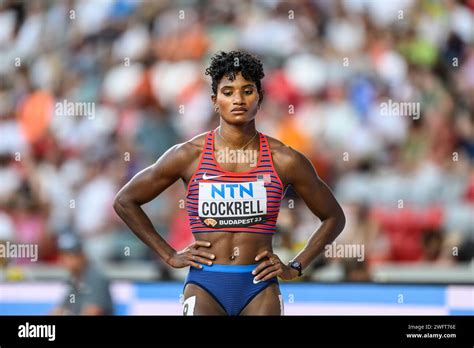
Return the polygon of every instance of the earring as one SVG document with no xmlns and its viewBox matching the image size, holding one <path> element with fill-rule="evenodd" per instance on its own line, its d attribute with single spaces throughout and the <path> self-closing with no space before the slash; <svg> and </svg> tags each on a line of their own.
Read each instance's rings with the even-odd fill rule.
<svg viewBox="0 0 474 348">
<path fill-rule="evenodd" d="M 217 106 L 214 108 L 215 112 L 218 112 L 219 110 L 219 108 Z"/>
</svg>

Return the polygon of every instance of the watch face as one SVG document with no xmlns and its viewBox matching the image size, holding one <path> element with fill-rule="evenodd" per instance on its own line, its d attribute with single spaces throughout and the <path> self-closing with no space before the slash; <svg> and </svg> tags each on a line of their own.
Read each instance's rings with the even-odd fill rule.
<svg viewBox="0 0 474 348">
<path fill-rule="evenodd" d="M 297 268 L 301 267 L 301 265 L 299 261 L 293 261 L 291 264 L 292 267 Z"/>
</svg>

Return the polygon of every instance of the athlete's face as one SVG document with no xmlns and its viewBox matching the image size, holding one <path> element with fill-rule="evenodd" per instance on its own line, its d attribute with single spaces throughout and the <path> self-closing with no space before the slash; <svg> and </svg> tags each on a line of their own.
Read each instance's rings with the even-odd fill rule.
<svg viewBox="0 0 474 348">
<path fill-rule="evenodd" d="M 218 112 L 225 121 L 232 124 L 244 124 L 254 119 L 258 108 L 259 95 L 255 83 L 244 78 L 240 72 L 235 75 L 234 81 L 230 80 L 228 76 L 224 76 L 219 83 L 217 87 L 217 95 L 212 97 L 213 105 L 218 108 Z"/>
</svg>

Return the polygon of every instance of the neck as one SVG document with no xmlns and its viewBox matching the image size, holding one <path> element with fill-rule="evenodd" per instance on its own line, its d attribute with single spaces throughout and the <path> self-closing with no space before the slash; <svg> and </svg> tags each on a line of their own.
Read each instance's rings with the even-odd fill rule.
<svg viewBox="0 0 474 348">
<path fill-rule="evenodd" d="M 229 147 L 230 146 L 237 148 L 244 146 L 256 133 L 255 122 L 254 120 L 244 125 L 232 125 L 227 123 L 221 119 L 219 127 L 216 131 L 220 133 L 221 138 L 222 136 Z"/>
</svg>

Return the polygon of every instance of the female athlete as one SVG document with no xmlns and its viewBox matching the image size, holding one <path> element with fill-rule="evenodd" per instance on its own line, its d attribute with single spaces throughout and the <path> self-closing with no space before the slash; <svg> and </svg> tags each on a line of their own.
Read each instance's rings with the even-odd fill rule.
<svg viewBox="0 0 474 348">
<path fill-rule="evenodd" d="M 283 305 L 277 277 L 286 280 L 297 278 L 324 249 L 325 245 L 332 243 L 345 226 L 345 219 L 342 209 L 325 183 L 321 181 L 311 163 L 304 155 L 279 141 L 256 131 L 255 118 L 263 98 L 261 80 L 264 76 L 262 64 L 255 56 L 239 51 L 216 53 L 205 73 L 212 77 L 212 102 L 221 119 L 218 128 L 171 147 L 154 164 L 135 175 L 117 194 L 113 208 L 132 231 L 170 266 L 176 268 L 190 267 L 184 287 L 183 315 L 283 315 Z M 322 223 L 309 239 L 304 248 L 286 264 L 272 251 L 272 241 L 281 201 L 290 184 Z M 141 206 L 155 198 L 180 178 L 186 186 L 186 207 L 195 242 L 181 251 L 174 250 L 156 231 Z"/>
</svg>

